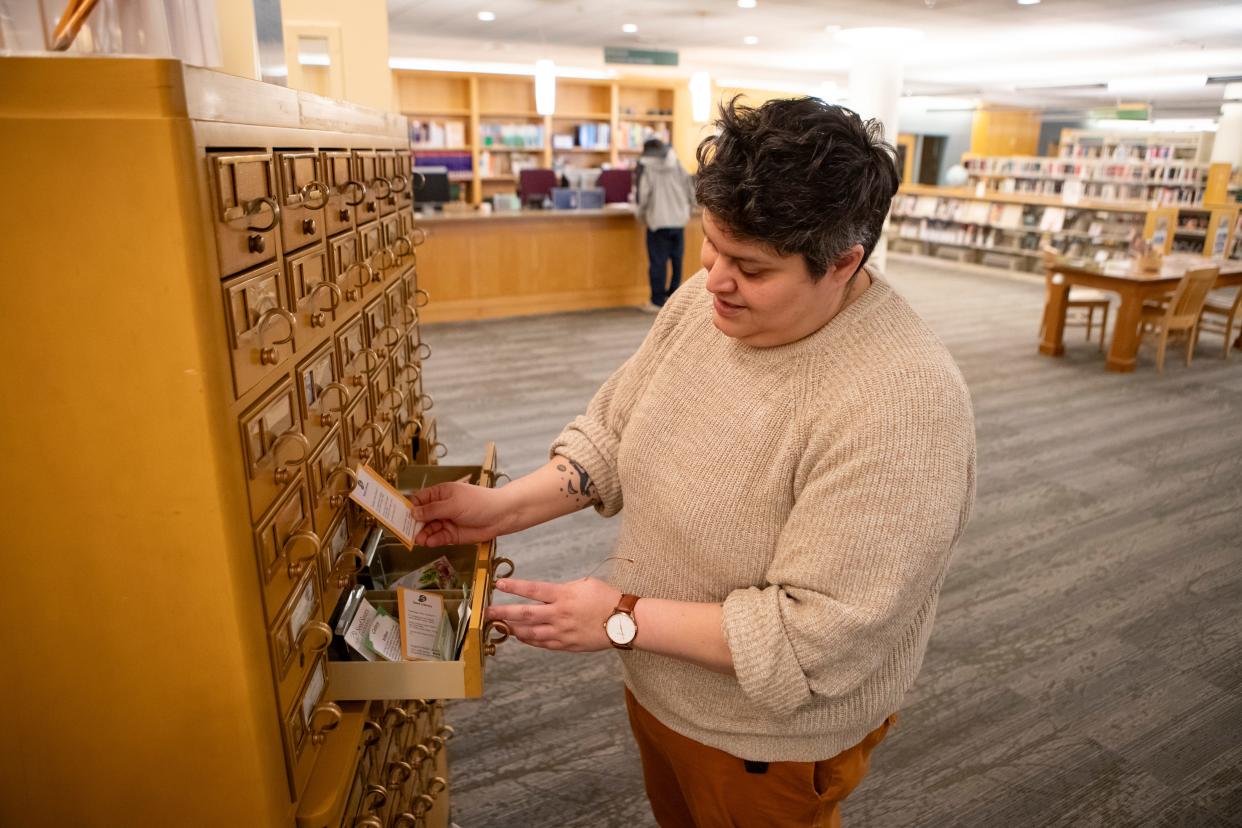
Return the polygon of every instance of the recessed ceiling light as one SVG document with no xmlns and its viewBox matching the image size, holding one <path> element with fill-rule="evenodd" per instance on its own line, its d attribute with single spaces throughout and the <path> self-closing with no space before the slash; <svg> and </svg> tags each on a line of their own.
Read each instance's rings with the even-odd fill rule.
<svg viewBox="0 0 1242 828">
<path fill-rule="evenodd" d="M 757 4 L 757 0 L 737 0 L 737 5 L 739 8 L 748 9 L 755 8 Z"/>
<path fill-rule="evenodd" d="M 1019 5 L 1032 5 L 1039 4 L 1042 0 L 1017 0 Z"/>
<path fill-rule="evenodd" d="M 754 45 L 758 44 L 759 40 L 758 36 L 750 35 L 743 38 L 743 43 L 746 45 Z"/>
<path fill-rule="evenodd" d="M 622 25 L 622 31 L 625 33 L 636 33 L 638 29 L 637 25 L 632 23 L 627 23 Z"/>
<path fill-rule="evenodd" d="M 496 19 L 495 13 L 490 11 L 480 11 L 477 15 L 478 21 L 491 22 Z"/>
</svg>

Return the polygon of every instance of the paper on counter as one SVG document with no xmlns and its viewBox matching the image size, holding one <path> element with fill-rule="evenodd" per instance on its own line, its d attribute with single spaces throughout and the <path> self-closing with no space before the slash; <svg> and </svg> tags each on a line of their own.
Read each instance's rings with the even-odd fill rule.
<svg viewBox="0 0 1242 828">
<path fill-rule="evenodd" d="M 415 538 L 423 525 L 414 518 L 413 505 L 383 478 L 367 465 L 359 465 L 356 471 L 358 482 L 350 493 L 350 498 L 369 513 L 403 543 L 407 549 L 413 547 Z"/>
</svg>

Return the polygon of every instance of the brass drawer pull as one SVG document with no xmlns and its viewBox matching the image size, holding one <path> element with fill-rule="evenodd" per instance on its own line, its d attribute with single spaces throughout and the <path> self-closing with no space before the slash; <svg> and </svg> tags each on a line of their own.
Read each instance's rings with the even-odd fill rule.
<svg viewBox="0 0 1242 828">
<path fill-rule="evenodd" d="M 364 348 L 359 353 L 364 356 L 364 368 L 368 373 L 377 369 L 383 360 L 379 352 L 371 348 Z"/>
<path fill-rule="evenodd" d="M 386 325 L 376 332 L 377 337 L 389 348 L 395 348 L 401 341 L 402 337 L 402 333 L 399 329 L 392 325 Z"/>
<path fill-rule="evenodd" d="M 319 704 L 313 711 L 308 722 L 308 728 L 311 732 L 311 740 L 313 745 L 320 745 L 325 741 L 327 734 L 336 728 L 340 723 L 343 713 L 340 707 L 331 701 Z M 316 722 L 321 718 L 325 721 L 317 727 Z"/>
<path fill-rule="evenodd" d="M 382 808 L 387 804 L 388 798 L 388 791 L 384 786 L 372 783 L 366 787 L 360 805 L 360 810 L 367 811 L 374 811 Z"/>
<path fill-rule="evenodd" d="M 394 449 L 389 458 L 389 467 L 392 469 L 387 476 L 390 482 L 396 485 L 396 479 L 402 470 L 410 464 L 410 459 L 406 454 L 398 449 Z"/>
<path fill-rule="evenodd" d="M 408 715 L 406 711 L 399 705 L 393 705 L 385 709 L 383 716 L 384 728 L 387 729 L 402 726 L 407 723 Z"/>
<path fill-rule="evenodd" d="M 316 210 L 321 209 L 328 203 L 331 193 L 330 189 L 323 183 L 316 180 L 313 180 L 301 188 L 300 192 L 303 206 L 307 209 Z M 320 195 L 321 199 L 318 203 L 311 204 L 311 196 L 316 193 Z"/>
<path fill-rule="evenodd" d="M 512 478 L 507 473 L 499 472 L 494 475 L 492 488 L 498 488 L 501 484 L 500 482 L 502 478 L 507 482 L 511 482 Z"/>
<path fill-rule="evenodd" d="M 422 411 L 431 411 L 434 407 L 434 400 L 427 392 L 420 395 L 420 406 Z"/>
<path fill-rule="evenodd" d="M 399 785 L 408 779 L 413 770 L 412 766 L 409 763 L 402 760 L 393 760 L 389 762 L 388 770 L 389 772 L 388 777 L 389 783 L 388 787 L 394 787 Z"/>
<path fill-rule="evenodd" d="M 374 452 L 378 450 L 384 435 L 382 429 L 374 422 L 368 420 L 359 430 L 355 436 L 359 441 L 364 433 L 370 432 L 375 435 L 372 439 L 369 447 L 365 447 L 367 453 L 363 459 L 368 459 Z M 361 449 L 358 456 L 363 456 Z M 360 449 L 365 448 L 360 446 Z"/>
<path fill-rule="evenodd" d="M 368 263 L 373 267 L 375 271 L 381 271 L 397 264 L 397 257 L 390 248 L 384 247 L 374 252 L 368 258 Z M 377 282 L 382 281 L 382 275 L 378 272 L 373 272 L 372 281 Z M 374 264 L 374 260 L 376 256 L 382 257 L 377 268 Z M 384 257 L 388 257 L 389 263 L 384 265 Z"/>
<path fill-rule="evenodd" d="M 325 481 L 323 490 L 319 493 L 321 499 L 327 494 L 330 508 L 339 509 L 344 503 L 349 494 L 358 485 L 358 478 L 356 473 L 346 465 L 341 464 L 332 468 Z M 335 481 L 342 476 L 346 477 L 347 487 L 344 492 L 337 492 L 333 491 Z"/>
<path fill-rule="evenodd" d="M 402 307 L 404 314 L 404 324 L 408 326 L 419 324 L 419 317 L 417 311 L 411 303 L 404 303 Z"/>
<path fill-rule="evenodd" d="M 361 745 L 364 747 L 369 747 L 379 742 L 383 734 L 383 729 L 378 723 L 373 720 L 367 720 L 363 725 L 363 731 Z"/>
<path fill-rule="evenodd" d="M 409 235 L 403 235 L 396 238 L 392 243 L 394 251 L 399 259 L 409 254 L 413 253 L 413 245 L 408 236 Z M 403 243 L 406 249 L 402 252 L 396 247 Z"/>
<path fill-rule="evenodd" d="M 271 454 L 277 464 L 273 474 L 275 483 L 279 485 L 285 484 L 293 474 L 293 469 L 305 462 L 310 453 L 310 445 L 305 435 L 295 429 L 291 429 L 279 435 L 272 446 Z M 280 461 L 277 455 L 283 444 L 289 441 L 295 442 L 302 450 L 298 457 Z"/>
<path fill-rule="evenodd" d="M 330 627 L 322 621 L 311 621 L 306 624 L 299 635 L 297 645 L 297 649 L 308 655 L 319 653 L 327 649 L 333 639 L 333 633 Z M 306 643 L 313 638 L 316 633 L 321 639 L 307 650 Z"/>
<path fill-rule="evenodd" d="M 437 441 L 432 444 L 432 450 L 434 455 L 437 459 L 441 459 L 447 455 L 448 450 L 446 445 Z"/>
<path fill-rule="evenodd" d="M 425 177 L 422 173 L 415 171 L 411 171 L 411 179 L 414 183 L 415 188 L 422 188 L 425 184 Z"/>
<path fill-rule="evenodd" d="M 415 767 L 419 767 L 426 762 L 432 759 L 434 755 L 432 751 L 423 744 L 419 743 L 414 745 L 407 749 L 406 754 L 406 761 Z"/>
<path fill-rule="evenodd" d="M 323 387 L 320 392 L 321 397 L 329 390 L 336 391 L 340 399 L 337 408 L 331 408 L 321 412 L 319 416 L 320 425 L 324 427 L 330 427 L 336 422 L 337 416 L 343 415 L 349 399 L 349 390 L 342 384 L 338 382 L 330 382 Z M 323 408 L 322 402 L 319 407 Z"/>
<path fill-rule="evenodd" d="M 401 192 L 403 192 L 407 190 L 409 186 L 409 179 L 404 175 L 398 173 L 393 175 L 391 181 L 391 189 Z"/>
<path fill-rule="evenodd" d="M 425 342 L 420 342 L 415 350 L 415 358 L 419 360 L 425 360 L 430 358 L 432 354 L 432 350 L 429 344 Z M 425 353 L 422 352 L 425 348 Z"/>
<path fill-rule="evenodd" d="M 442 725 L 439 729 L 437 734 L 444 738 L 447 741 L 452 739 L 455 735 L 455 728 L 449 725 Z"/>
<path fill-rule="evenodd" d="M 379 399 L 376 403 L 382 406 L 386 400 L 395 395 L 395 402 L 385 406 L 388 410 L 383 413 L 383 418 L 387 420 L 392 418 L 404 406 L 406 399 L 406 395 L 398 389 L 394 387 L 390 387 Z"/>
<path fill-rule="evenodd" d="M 384 828 L 383 824 L 377 816 L 369 815 L 356 820 L 353 824 L 353 828 Z M 383 807 L 382 805 L 377 807 Z"/>
<path fill-rule="evenodd" d="M 412 240 L 412 243 L 415 247 L 420 246 L 425 242 L 428 236 L 427 231 L 421 227 L 414 227 L 411 232 L 417 234 L 417 240 Z"/>
<path fill-rule="evenodd" d="M 483 632 L 486 642 L 484 649 L 486 655 L 494 656 L 498 645 L 503 643 L 510 637 L 511 631 L 507 624 L 503 621 L 493 621 L 487 623 L 484 628 Z M 499 633 L 495 637 L 491 633 Z"/>
<path fill-rule="evenodd" d="M 357 281 L 355 287 L 359 289 L 363 289 L 373 280 L 375 275 L 373 270 L 368 263 L 358 260 L 350 264 L 345 271 L 345 276 L 356 267 L 360 272 L 360 277 Z M 351 294 L 346 297 L 352 300 L 355 295 L 351 290 Z"/>
<path fill-rule="evenodd" d="M 342 552 L 335 565 L 331 574 L 335 579 L 337 586 L 343 588 L 348 586 L 353 577 L 365 567 L 365 555 L 355 547 L 349 547 Z M 353 562 L 352 568 L 346 568 L 346 564 Z"/>
<path fill-rule="evenodd" d="M 377 191 L 375 196 L 379 199 L 387 198 L 392 193 L 392 186 L 390 180 L 382 176 L 377 176 L 369 183 L 373 187 L 377 184 L 383 185 L 385 191 L 381 193 Z"/>
<path fill-rule="evenodd" d="M 500 579 L 512 577 L 515 571 L 515 565 L 512 560 L 506 557 L 498 557 L 493 561 L 492 570 L 492 574 L 493 582 Z M 508 565 L 508 571 L 502 575 L 499 571 L 502 565 Z"/>
<path fill-rule="evenodd" d="M 311 292 L 312 297 L 322 289 L 328 289 L 330 297 L 328 307 L 313 311 L 310 315 L 311 324 L 315 327 L 323 327 L 326 323 L 326 312 L 337 310 L 342 300 L 342 291 L 334 282 L 324 281 L 316 285 Z"/>
<path fill-rule="evenodd" d="M 436 776 L 430 780 L 428 787 L 428 791 L 433 797 L 447 789 L 448 785 L 447 781 L 444 777 Z"/>
<path fill-rule="evenodd" d="M 288 561 L 287 568 L 288 576 L 292 579 L 296 578 L 304 572 L 308 564 L 318 557 L 321 542 L 318 536 L 312 531 L 304 528 L 300 528 L 289 536 L 282 546 L 281 555 Z M 310 552 L 297 558 L 292 557 L 290 553 L 299 544 L 310 546 Z M 305 522 L 301 525 L 305 527 Z"/>
<path fill-rule="evenodd" d="M 244 216 L 248 217 L 258 215 L 264 206 L 268 206 L 271 210 L 272 215 L 268 224 L 264 226 L 248 225 L 249 231 L 264 232 L 274 229 L 280 220 L 281 209 L 276 200 L 269 197 L 260 197 L 247 202 L 244 207 Z"/>
<path fill-rule="evenodd" d="M 421 288 L 417 288 L 415 291 L 415 295 L 422 298 L 421 303 L 416 301 L 416 307 L 421 308 L 429 304 L 431 298 L 429 292 Z"/>
<path fill-rule="evenodd" d="M 408 363 L 400 368 L 396 377 L 400 379 L 411 372 L 413 373 L 413 378 L 408 381 L 411 385 L 419 379 L 420 373 L 417 366 L 412 363 Z"/>
<path fill-rule="evenodd" d="M 354 180 L 348 180 L 338 188 L 340 193 L 345 196 L 346 204 L 351 207 L 361 205 L 367 196 L 367 187 L 361 182 Z M 351 189 L 358 190 L 358 196 L 356 200 L 351 200 L 347 194 Z"/>
<path fill-rule="evenodd" d="M 296 320 L 292 314 L 282 308 L 270 308 L 262 314 L 256 326 L 259 338 L 260 365 L 274 365 L 278 361 L 277 346 L 293 342 L 296 324 Z M 270 346 L 266 343 L 266 330 L 274 320 L 279 318 L 286 322 L 288 331 L 285 337 L 271 341 Z"/>
</svg>

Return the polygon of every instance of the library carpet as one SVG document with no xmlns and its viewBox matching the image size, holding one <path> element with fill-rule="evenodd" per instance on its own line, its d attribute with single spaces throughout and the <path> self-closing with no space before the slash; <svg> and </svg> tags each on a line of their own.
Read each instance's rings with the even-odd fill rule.
<svg viewBox="0 0 1242 828">
<path fill-rule="evenodd" d="M 1218 338 L 1204 337 L 1192 368 L 1173 358 L 1159 377 L 1145 348 L 1135 374 L 1108 374 L 1100 354 L 1071 329 L 1062 360 L 1036 354 L 1043 282 L 982 274 L 928 259 L 890 259 L 890 279 L 947 343 L 969 383 L 977 417 L 979 473 L 975 515 L 949 571 L 927 657 L 896 728 L 874 755 L 871 774 L 844 806 L 844 824 L 858 828 L 921 826 L 1242 826 L 1242 539 L 1242 359 L 1220 360 Z M 637 753 L 627 729 L 617 661 L 612 652 L 584 655 L 549 653 L 510 640 L 487 666 L 485 699 L 451 704 L 454 820 L 462 827 L 655 825 L 644 797 Z M 429 326 L 424 335 L 435 351 L 425 375 L 450 462 L 477 462 L 486 441 L 497 441 L 503 469 L 515 477 L 543 463 L 550 440 L 640 342 L 652 317 L 626 309 Z M 559 581 L 584 576 L 609 554 L 619 523 L 587 511 L 500 541 L 501 553 L 517 561 L 518 577 Z"/>
</svg>

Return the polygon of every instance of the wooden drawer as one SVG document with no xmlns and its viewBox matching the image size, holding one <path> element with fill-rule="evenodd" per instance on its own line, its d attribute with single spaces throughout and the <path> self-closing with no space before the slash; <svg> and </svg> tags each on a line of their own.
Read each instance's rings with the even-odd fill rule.
<svg viewBox="0 0 1242 828">
<path fill-rule="evenodd" d="M 351 315 L 361 304 L 364 294 L 372 283 L 373 275 L 370 267 L 361 259 L 361 241 L 358 235 L 351 232 L 342 235 L 329 241 L 329 263 L 333 281 L 342 292 L 342 304 L 338 311 L 338 319 Z"/>
<path fill-rule="evenodd" d="M 350 508 L 348 505 L 336 514 L 327 530 L 322 534 L 321 555 L 322 590 L 325 597 L 325 620 L 334 606 L 341 591 L 353 585 L 355 577 L 365 564 L 365 558 L 360 548 L 365 540 L 367 529 L 360 527 L 355 531 L 348 520 Z"/>
<path fill-rule="evenodd" d="M 363 316 L 367 338 L 367 343 L 381 360 L 386 360 L 390 350 L 398 346 L 405 333 L 403 329 L 391 323 L 386 293 L 377 297 L 363 308 Z M 373 376 L 379 369 L 379 364 L 373 366 L 370 372 Z"/>
<path fill-rule="evenodd" d="M 367 751 L 373 749 L 373 731 L 366 726 L 374 725 L 367 716 L 368 705 L 361 703 L 344 703 L 339 705 L 342 712 L 340 723 L 323 745 L 316 760 L 314 769 L 299 798 L 295 820 L 296 828 L 354 828 L 353 815 L 361 811 L 368 803 L 364 785 L 358 785 L 361 770 L 366 764 L 364 757 Z M 381 823 L 378 828 L 387 828 Z"/>
<path fill-rule="evenodd" d="M 374 416 L 368 395 L 364 395 L 353 406 L 345 417 L 344 426 L 347 456 L 347 462 L 350 468 L 356 468 L 359 463 L 371 464 L 377 462 L 383 449 L 386 432 L 384 428 L 374 420 Z"/>
<path fill-rule="evenodd" d="M 382 283 L 388 274 L 393 262 L 393 256 L 384 243 L 382 226 L 378 221 L 367 225 L 361 226 L 358 231 L 360 239 L 362 260 L 368 264 L 372 271 L 370 283 L 374 286 Z"/>
<path fill-rule="evenodd" d="M 400 237 L 399 226 L 399 216 L 395 213 L 391 212 L 380 219 L 381 243 L 387 254 L 384 258 L 383 264 L 390 269 L 397 269 L 412 253 L 412 246 Z"/>
<path fill-rule="evenodd" d="M 379 207 L 381 216 L 392 214 L 397 210 L 398 200 L 396 190 L 400 189 L 400 181 L 394 181 L 397 171 L 396 150 L 380 150 L 376 152 L 378 172 L 377 183 L 388 191 L 379 200 Z"/>
<path fill-rule="evenodd" d="M 221 276 L 227 276 L 274 259 L 277 254 L 277 233 L 281 212 L 276 194 L 272 157 L 267 153 L 245 152 L 216 152 L 207 155 L 217 250 Z"/>
<path fill-rule="evenodd" d="M 503 625 L 485 621 L 484 614 L 489 605 L 496 567 L 508 566 L 507 575 L 512 573 L 512 563 L 495 557 L 495 541 L 474 545 L 407 550 L 393 539 L 381 544 L 371 570 L 381 572 L 385 583 L 443 555 L 448 556 L 471 586 L 469 594 L 471 605 L 466 635 L 460 658 L 453 661 L 399 662 L 329 661 L 329 698 L 336 700 L 373 700 L 415 698 L 454 698 L 477 697 L 482 694 L 484 660 L 506 636 Z M 472 484 L 493 486 L 496 474 L 495 446 L 489 445 L 482 466 L 408 466 L 398 477 L 398 487 L 405 491 L 454 480 L 469 475 Z M 367 594 L 373 604 L 393 604 L 396 593 L 377 591 Z M 444 594 L 447 601 L 460 600 L 460 592 Z"/>
<path fill-rule="evenodd" d="M 378 354 L 367 345 L 364 317 L 360 313 L 339 327 L 335 337 L 338 361 L 341 371 L 342 382 L 348 390 L 352 400 L 365 394 L 368 384 L 368 377 L 383 362 Z"/>
<path fill-rule="evenodd" d="M 308 478 L 313 512 L 312 521 L 315 532 L 325 538 L 326 532 L 343 510 L 349 494 L 356 482 L 356 476 L 352 468 L 347 465 L 347 455 L 343 433 L 340 427 L 335 427 L 324 441 L 319 451 L 313 455 L 308 463 Z"/>
<path fill-rule="evenodd" d="M 257 520 L 268 510 L 272 503 L 298 479 L 302 465 L 310 455 L 310 444 L 303 432 L 298 410 L 297 396 L 291 382 L 286 379 L 242 415 L 239 421 L 252 520 Z"/>
<path fill-rule="evenodd" d="M 446 447 L 438 441 L 436 418 L 432 416 L 422 415 L 420 419 L 422 425 L 419 432 L 418 445 L 413 459 L 416 464 L 436 464 L 439 458 L 443 457 L 447 452 Z"/>
<path fill-rule="evenodd" d="M 296 319 L 289 311 L 283 277 L 278 266 L 274 264 L 226 281 L 221 285 L 232 371 L 234 397 L 240 397 L 276 373 L 279 366 L 295 352 Z"/>
<path fill-rule="evenodd" d="M 366 190 L 362 183 L 353 179 L 351 174 L 352 162 L 352 152 L 343 150 L 321 150 L 321 163 L 329 193 L 328 201 L 325 207 L 325 221 L 327 235 L 332 236 L 353 229 L 355 207 L 362 202 Z"/>
<path fill-rule="evenodd" d="M 389 182 L 380 175 L 377 152 L 373 150 L 353 150 L 353 178 L 364 185 L 366 189 L 361 202 L 355 209 L 355 220 L 359 226 L 377 220 L 381 214 L 380 202 L 388 196 L 391 188 Z"/>
<path fill-rule="evenodd" d="M 398 227 L 398 238 L 406 241 L 394 251 L 400 258 L 402 265 L 416 266 L 417 262 L 416 248 L 422 245 L 426 240 L 426 233 L 421 227 L 417 228 L 412 208 L 403 208 L 397 211 Z"/>
<path fill-rule="evenodd" d="M 328 335 L 338 312 L 342 312 L 344 292 L 335 282 L 330 273 L 327 252 L 322 245 L 310 250 L 295 254 L 286 259 L 287 279 L 289 290 L 289 305 L 296 319 L 295 340 L 300 349 L 305 350 L 313 347 Z"/>
<path fill-rule="evenodd" d="M 305 681 L 309 668 L 319 654 L 326 650 L 332 639 L 332 629 L 322 620 L 322 599 L 318 561 L 313 561 L 298 583 L 291 598 L 271 626 L 268 633 L 269 649 L 280 708 L 284 711 L 292 706 L 295 694 Z"/>
<path fill-rule="evenodd" d="M 295 380 L 297 384 L 300 419 L 311 450 L 315 451 L 330 430 L 340 421 L 354 396 L 344 384 L 338 367 L 336 350 L 331 342 L 324 342 L 318 349 L 298 365 L 295 370 Z"/>
<path fill-rule="evenodd" d="M 406 302 L 406 286 L 403 279 L 399 279 L 392 282 L 385 290 L 384 295 L 387 306 L 389 321 L 403 334 L 407 332 L 412 325 L 417 324 L 418 320 L 417 312 L 413 305 Z"/>
<path fill-rule="evenodd" d="M 298 250 L 308 245 L 323 241 L 325 234 L 324 209 L 330 199 L 330 191 L 324 179 L 321 156 L 317 151 L 307 149 L 298 151 L 279 151 L 275 153 L 281 213 L 281 237 L 284 251 Z"/>
<path fill-rule="evenodd" d="M 282 731 L 291 796 L 296 801 L 308 782 L 321 749 L 344 717 L 343 710 L 327 699 L 326 693 L 330 688 L 330 679 L 327 675 L 326 660 L 321 655 L 313 663 L 290 708 L 283 711 Z"/>
<path fill-rule="evenodd" d="M 398 211 L 411 209 L 412 205 L 412 158 L 409 149 L 402 149 L 395 152 L 393 173 L 390 180 Z"/>
<path fill-rule="evenodd" d="M 296 483 L 277 504 L 255 531 L 255 547 L 263 590 L 267 624 L 273 622 L 292 594 L 299 581 L 318 559 L 320 551 L 320 539 L 313 531 L 309 496 L 304 479 L 300 477 Z"/>
</svg>

